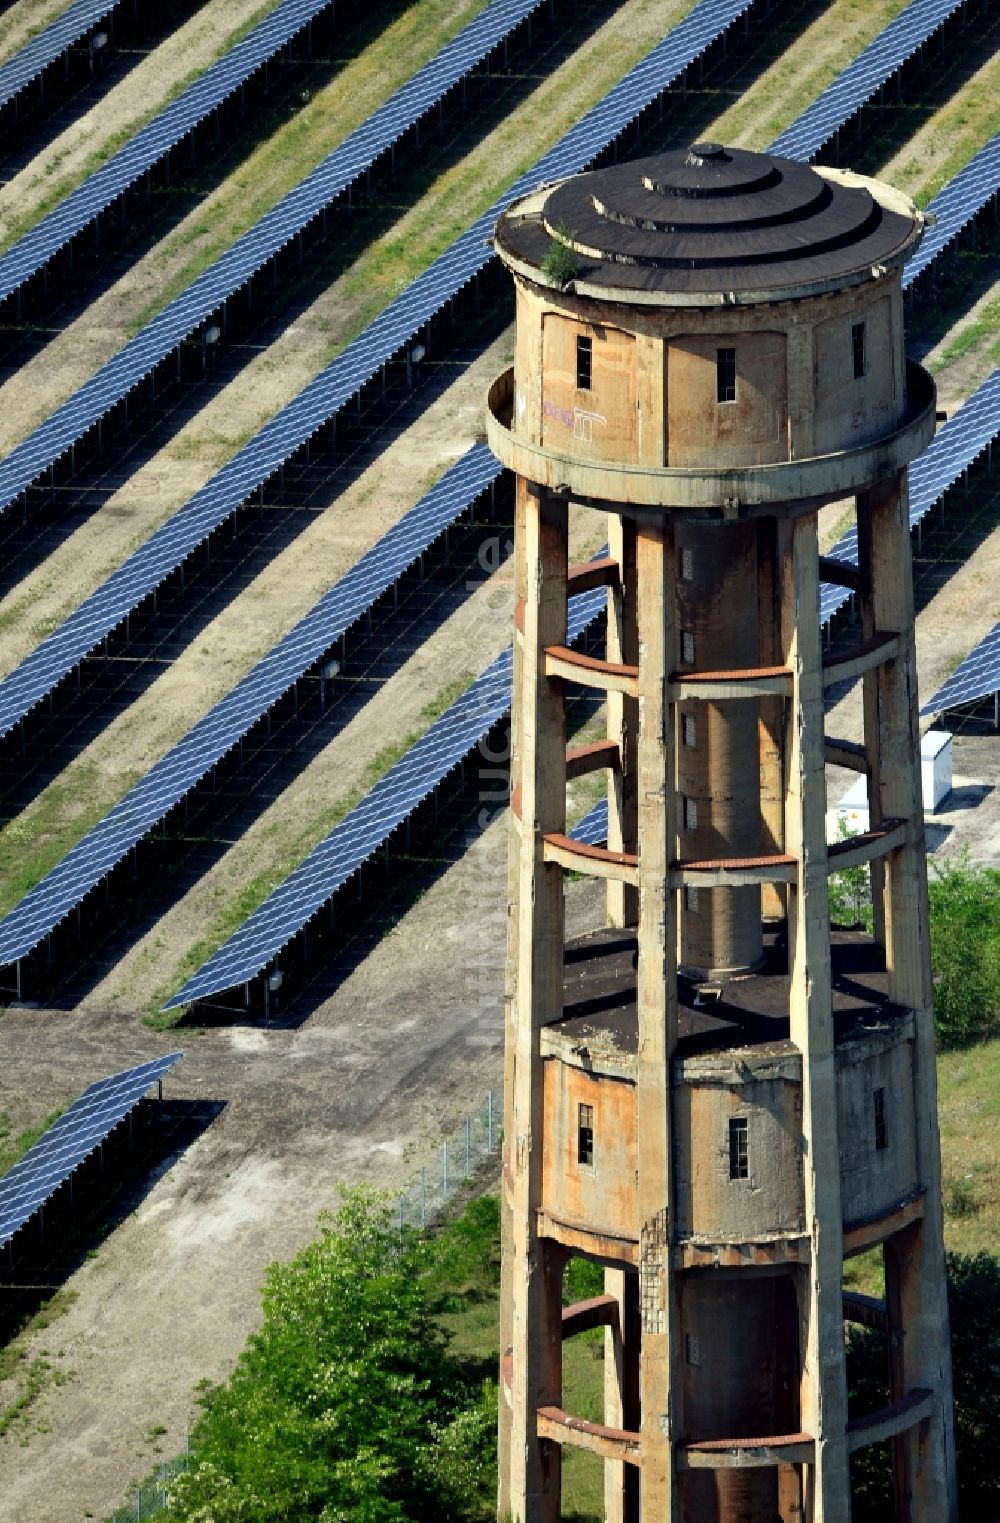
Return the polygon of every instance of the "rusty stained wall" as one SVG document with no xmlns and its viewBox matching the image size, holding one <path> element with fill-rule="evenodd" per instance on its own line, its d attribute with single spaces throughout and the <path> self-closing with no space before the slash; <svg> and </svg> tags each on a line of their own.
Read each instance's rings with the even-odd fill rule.
<svg viewBox="0 0 1000 1523">
<path fill-rule="evenodd" d="M 760 1055 L 752 1050 L 690 1058 L 675 1067 L 673 1088 L 676 1181 L 675 1234 L 710 1242 L 798 1233 L 804 1229 L 802 1166 L 798 1145 L 801 1128 L 800 1058 L 794 1051 L 758 1066 Z M 545 1210 L 570 1223 L 630 1238 L 636 1231 L 636 1089 L 632 1079 L 597 1075 L 580 1067 L 578 1058 L 544 1057 L 545 1151 L 541 1200 Z M 838 1118 L 844 1221 L 850 1223 L 888 1210 L 919 1184 L 914 1147 L 912 1048 L 908 1021 L 899 1027 L 854 1037 L 837 1047 Z M 730 1178 L 729 1121 L 739 1116 L 748 1122 L 749 1178 Z M 594 1163 L 580 1164 L 577 1154 L 580 1104 L 593 1108 Z M 876 1149 L 873 1094 L 877 1088 L 885 1089 L 888 1146 Z"/>
<path fill-rule="evenodd" d="M 542 1207 L 561 1219 L 628 1238 L 635 1234 L 638 1211 L 636 1188 L 636 1091 L 634 1082 L 596 1076 L 552 1058 L 546 1058 L 543 1076 L 545 1149 L 542 1179 Z M 593 1165 L 578 1162 L 579 1105 L 592 1106 L 594 1119 Z"/>
<path fill-rule="evenodd" d="M 576 323 L 558 314 L 548 313 L 543 316 L 543 361 L 545 378 L 541 425 L 543 443 L 557 451 L 570 450 L 585 458 L 638 458 L 639 413 L 636 395 L 637 371 L 635 354 L 636 340 L 632 334 L 605 325 Z M 591 388 L 577 388 L 577 348 L 580 337 L 590 342 Z"/>
<path fill-rule="evenodd" d="M 837 1049 L 838 1125 L 841 1161 L 842 1205 L 845 1222 L 858 1221 L 888 1210 L 918 1185 L 913 1097 L 912 1042 L 883 1043 L 876 1039 L 862 1044 L 848 1044 Z M 884 1089 L 887 1146 L 876 1148 L 874 1093 Z"/>
<path fill-rule="evenodd" d="M 679 1235 L 712 1241 L 735 1238 L 750 1239 L 768 1234 L 801 1231 L 804 1219 L 801 1159 L 798 1144 L 801 1128 L 801 1091 L 799 1083 L 777 1076 L 730 1085 L 685 1083 L 674 1086 L 676 1171 L 676 1228 Z M 741 1118 L 747 1120 L 749 1171 L 747 1179 L 730 1178 L 730 1119 Z"/>
<path fill-rule="evenodd" d="M 531 443 L 581 458 L 675 467 L 739 467 L 798 459 L 860 446 L 902 419 L 906 396 L 901 295 L 896 277 L 797 301 L 723 309 L 635 308 L 573 297 L 517 281 L 517 338 L 513 432 Z M 737 401 L 716 401 L 716 350 L 724 346 L 737 350 Z M 593 382 L 589 392 L 576 388 L 577 336 L 590 336 L 593 347 Z M 868 374 L 854 377 L 852 326 L 865 322 Z"/>
<path fill-rule="evenodd" d="M 670 340 L 666 353 L 666 419 L 663 462 L 673 467 L 727 467 L 774 463 L 788 458 L 786 336 L 779 332 L 757 331 L 750 333 L 680 335 Z M 723 345 L 734 349 L 737 381 L 735 401 L 720 403 L 717 399 L 717 351 Z"/>
</svg>

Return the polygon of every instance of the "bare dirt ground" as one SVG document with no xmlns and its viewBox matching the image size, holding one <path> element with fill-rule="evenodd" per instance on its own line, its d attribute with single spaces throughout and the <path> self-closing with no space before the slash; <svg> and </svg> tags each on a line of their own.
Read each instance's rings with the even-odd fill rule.
<svg viewBox="0 0 1000 1523">
<path fill-rule="evenodd" d="M 139 1209 L 114 1231 L 95 1258 L 72 1278 L 78 1298 L 64 1315 L 32 1340 L 31 1354 L 45 1348 L 71 1379 L 46 1393 L 0 1445 L 0 1520 L 4 1523 L 78 1523 L 87 1509 L 99 1518 L 126 1498 L 129 1485 L 156 1461 L 148 1431 L 161 1424 L 167 1431 L 155 1440 L 167 1456 L 182 1448 L 195 1408 L 192 1391 L 198 1379 L 223 1377 L 258 1318 L 258 1291 L 266 1263 L 289 1256 L 312 1236 L 318 1210 L 336 1204 L 338 1184 L 366 1179 L 388 1190 L 405 1182 L 436 1145 L 501 1082 L 505 830 L 502 821 L 488 829 L 304 1026 L 296 1031 L 243 1026 L 158 1035 L 95 1001 L 69 1014 L 11 1009 L 0 1022 L 3 1061 L 0 1101 L 22 1121 L 72 1097 L 87 1079 L 182 1045 L 187 1055 L 167 1084 L 168 1095 L 227 1102 L 221 1116 L 154 1186 Z M 571 927 L 589 927 L 597 910 L 589 885 L 572 885 Z M 37 1060 L 40 1040 L 52 1057 L 43 1067 Z"/>
</svg>

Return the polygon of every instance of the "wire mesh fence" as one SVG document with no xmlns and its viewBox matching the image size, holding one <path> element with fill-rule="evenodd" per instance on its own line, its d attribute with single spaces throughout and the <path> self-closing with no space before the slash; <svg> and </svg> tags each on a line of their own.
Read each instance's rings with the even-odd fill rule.
<svg viewBox="0 0 1000 1523">
<path fill-rule="evenodd" d="M 450 1137 L 443 1140 L 432 1163 L 424 1166 L 397 1198 L 396 1209 L 399 1227 L 424 1227 L 440 1213 L 450 1197 L 471 1177 L 486 1158 L 497 1152 L 501 1138 L 500 1112 L 494 1092 L 490 1089 L 480 1110 L 467 1116 L 459 1129 Z"/>
<path fill-rule="evenodd" d="M 190 1457 L 188 1451 L 184 1452 L 161 1464 L 155 1473 L 136 1486 L 133 1499 L 114 1513 L 107 1523 L 135 1523 L 139 1520 L 152 1518 L 162 1513 L 166 1506 L 168 1489 L 174 1478 L 188 1468 Z"/>
</svg>

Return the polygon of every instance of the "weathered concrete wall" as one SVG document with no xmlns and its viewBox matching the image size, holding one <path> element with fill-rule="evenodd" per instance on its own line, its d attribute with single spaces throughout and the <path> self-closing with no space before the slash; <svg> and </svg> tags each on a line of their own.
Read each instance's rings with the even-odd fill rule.
<svg viewBox="0 0 1000 1523">
<path fill-rule="evenodd" d="M 906 399 L 902 312 L 897 282 L 876 281 L 813 298 L 809 303 L 774 302 L 768 309 L 766 328 L 755 308 L 690 310 L 639 308 L 591 301 L 517 282 L 518 344 L 516 355 L 514 433 L 529 442 L 586 459 L 686 468 L 734 468 L 772 464 L 854 448 L 886 434 L 904 418 Z M 736 350 L 736 399 L 718 402 L 716 357 L 720 347 Z M 588 390 L 577 387 L 577 338 L 592 340 L 592 384 Z M 864 323 L 865 374 L 855 376 L 853 327 Z"/>
<path fill-rule="evenodd" d="M 676 1217 L 678 1235 L 713 1241 L 803 1230 L 804 1220 L 801 1162 L 798 1141 L 801 1125 L 801 1084 L 776 1077 L 727 1085 L 685 1083 L 675 1086 L 677 1174 Z M 749 1172 L 746 1178 L 730 1177 L 730 1120 L 737 1117 L 747 1122 Z"/>
<path fill-rule="evenodd" d="M 674 1065 L 675 1239 L 714 1243 L 795 1237 L 806 1230 L 801 1155 L 801 1058 L 793 1050 L 778 1057 L 752 1048 L 687 1059 Z M 543 1064 L 545 1147 L 542 1182 L 542 1208 L 563 1220 L 629 1238 L 635 1231 L 636 1086 L 629 1062 L 617 1057 L 614 1074 L 589 1072 L 575 1055 L 556 1056 L 563 1043 L 549 1027 Z M 918 1185 L 914 1137 L 911 1021 L 902 1021 L 849 1039 L 836 1048 L 837 1098 L 844 1222 L 849 1224 L 887 1214 Z M 747 1121 L 748 1176 L 733 1179 L 730 1169 L 730 1119 Z M 593 1108 L 593 1164 L 581 1164 L 578 1157 L 579 1105 Z M 885 1096 L 886 1147 L 877 1146 L 873 1095 L 881 1088 Z"/>
<path fill-rule="evenodd" d="M 837 1048 L 838 1125 L 840 1142 L 843 1215 L 846 1223 L 863 1220 L 887 1211 L 918 1185 L 915 1139 L 912 1042 L 884 1041 L 875 1036 Z M 877 1147 L 875 1093 L 881 1089 L 884 1103 L 885 1146 Z"/>
</svg>

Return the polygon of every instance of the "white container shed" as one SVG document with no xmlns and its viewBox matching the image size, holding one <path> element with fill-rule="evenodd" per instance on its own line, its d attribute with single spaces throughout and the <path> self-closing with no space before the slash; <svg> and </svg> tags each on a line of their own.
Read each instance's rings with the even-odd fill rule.
<svg viewBox="0 0 1000 1523">
<path fill-rule="evenodd" d="M 927 813 L 933 813 L 952 789 L 952 735 L 948 732 L 931 730 L 922 737 L 920 748 L 923 809 Z M 870 821 L 867 778 L 863 774 L 855 780 L 828 817 L 828 839 L 836 841 L 843 826 L 851 836 L 868 831 Z"/>
</svg>

